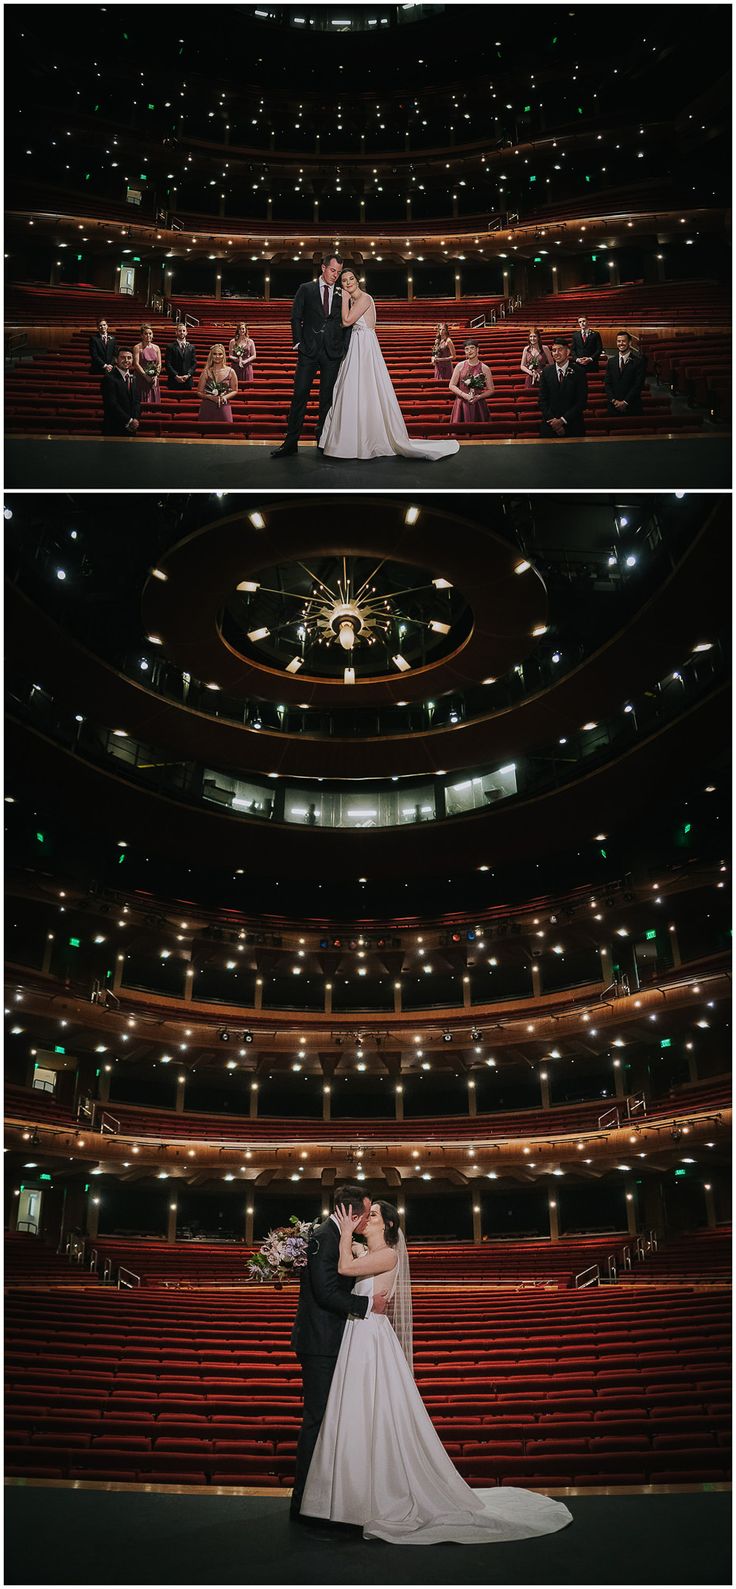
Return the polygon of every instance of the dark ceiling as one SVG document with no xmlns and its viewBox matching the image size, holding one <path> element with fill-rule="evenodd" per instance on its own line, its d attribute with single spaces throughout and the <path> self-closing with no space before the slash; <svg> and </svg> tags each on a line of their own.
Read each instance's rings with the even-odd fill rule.
<svg viewBox="0 0 736 1589">
<path fill-rule="evenodd" d="M 728 608 L 729 533 L 726 508 L 713 497 L 469 498 L 449 512 L 428 494 L 414 527 L 404 525 L 406 503 L 385 497 L 350 508 L 341 498 L 307 505 L 266 497 L 153 497 L 145 499 L 74 497 L 14 498 L 7 534 L 9 668 L 41 679 L 65 712 L 83 710 L 108 727 L 122 720 L 129 732 L 200 764 L 257 768 L 277 752 L 289 775 L 340 778 L 424 773 L 520 754 L 533 757 L 535 745 L 567 723 L 652 686 L 702 635 L 724 625 Z M 20 854 L 42 815 L 54 834 L 55 862 L 87 851 L 93 872 L 123 830 L 130 843 L 126 880 L 141 860 L 140 887 L 153 884 L 151 862 L 178 879 L 198 877 L 209 898 L 240 870 L 253 907 L 304 910 L 305 883 L 316 893 L 307 913 L 380 914 L 480 906 L 499 886 L 519 888 L 557 872 L 566 886 L 592 863 L 588 845 L 599 827 L 612 834 L 608 863 L 623 872 L 636 835 L 655 828 L 651 792 L 673 812 L 703 783 L 702 769 L 724 764 L 724 695 L 713 687 L 688 712 L 586 774 L 540 796 L 518 796 L 447 822 L 397 829 L 339 831 L 259 823 L 163 798 L 79 757 L 19 719 L 8 733 L 9 781 L 26 808 L 15 813 Z M 502 629 L 518 644 L 537 620 L 577 625 L 591 651 L 552 688 L 530 695 L 511 710 L 487 714 L 438 735 L 408 732 L 383 740 L 297 734 L 263 735 L 156 695 L 120 673 L 121 658 L 148 627 L 151 601 L 166 641 L 182 668 L 235 668 L 234 691 L 244 667 L 267 680 L 270 669 L 232 658 L 217 629 L 219 607 L 248 558 L 263 567 L 290 554 L 296 544 L 313 551 L 359 545 L 450 574 L 473 611 L 475 626 L 459 654 L 467 668 L 476 644 L 499 646 Z M 593 592 L 615 545 L 636 547 L 641 565 L 596 646 Z M 345 687 L 303 680 L 314 698 Z M 422 666 L 401 678 L 401 688 L 420 690 Z M 261 511 L 266 529 L 255 532 L 246 514 Z M 513 572 L 521 557 L 534 565 L 522 579 Z M 150 578 L 154 566 L 171 570 L 167 582 Z M 479 893 L 480 862 L 490 870 Z M 397 693 L 395 680 L 372 688 Z M 488 666 L 482 647 L 473 666 Z"/>
</svg>

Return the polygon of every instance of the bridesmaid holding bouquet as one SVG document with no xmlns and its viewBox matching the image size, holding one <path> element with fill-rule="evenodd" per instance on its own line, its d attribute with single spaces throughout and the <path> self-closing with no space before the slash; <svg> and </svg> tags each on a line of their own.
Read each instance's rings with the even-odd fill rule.
<svg viewBox="0 0 736 1589">
<path fill-rule="evenodd" d="M 465 345 L 465 360 L 456 366 L 448 389 L 456 397 L 451 416 L 451 423 L 479 422 L 491 420 L 487 400 L 494 391 L 491 369 L 480 361 L 477 342 L 469 341 Z"/>
<path fill-rule="evenodd" d="M 161 373 L 162 363 L 160 348 L 153 342 L 152 327 L 144 324 L 141 328 L 141 340 L 134 346 L 133 361 L 141 405 L 161 404 L 161 397 L 159 379 Z"/>
<path fill-rule="evenodd" d="M 232 425 L 233 420 L 231 400 L 238 390 L 238 379 L 236 373 L 227 363 L 224 345 L 215 343 L 211 349 L 199 380 L 198 389 L 201 401 L 198 420 Z"/>
<path fill-rule="evenodd" d="M 231 365 L 236 371 L 239 382 L 250 383 L 254 378 L 253 366 L 256 359 L 256 349 L 254 341 L 250 338 L 248 327 L 245 323 L 239 323 L 236 328 L 235 335 L 229 342 L 228 358 Z"/>
</svg>

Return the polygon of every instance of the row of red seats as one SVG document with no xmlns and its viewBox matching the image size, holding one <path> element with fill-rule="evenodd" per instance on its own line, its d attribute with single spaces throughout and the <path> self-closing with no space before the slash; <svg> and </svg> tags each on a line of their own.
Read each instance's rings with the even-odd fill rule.
<svg viewBox="0 0 736 1589">
<path fill-rule="evenodd" d="M 731 1279 L 730 1227 L 693 1233 L 634 1263 L 630 1272 L 623 1267 L 623 1250 L 634 1246 L 631 1237 L 623 1231 L 584 1237 L 569 1236 L 559 1239 L 489 1240 L 481 1242 L 411 1243 L 412 1274 L 416 1280 L 520 1285 L 531 1283 L 573 1287 L 575 1277 L 597 1262 L 605 1275 L 607 1257 L 615 1257 L 621 1281 L 628 1283 L 674 1281 L 718 1283 Z M 120 1265 L 134 1273 L 144 1285 L 243 1285 L 248 1283 L 247 1264 L 253 1250 L 243 1242 L 205 1242 L 186 1240 L 170 1243 L 153 1236 L 127 1237 L 101 1234 L 94 1240 L 100 1274 L 105 1260 L 111 1259 L 114 1275 Z M 70 1266 L 36 1238 L 23 1234 L 6 1238 L 6 1283 L 75 1284 L 86 1272 Z"/>
<path fill-rule="evenodd" d="M 728 1478 L 728 1349 L 729 1293 L 662 1292 L 655 1302 L 626 1293 L 538 1293 L 502 1299 L 476 1290 L 459 1300 L 449 1291 L 416 1293 L 415 1332 L 418 1383 L 438 1432 L 469 1483 L 666 1483 Z M 159 1292 L 42 1297 L 10 1292 L 7 1308 L 10 1387 L 6 1401 L 9 1474 L 168 1482 L 287 1485 L 291 1482 L 300 1410 L 300 1372 L 287 1341 L 294 1305 L 294 1294 L 253 1292 L 244 1299 L 193 1297 Z"/>
<path fill-rule="evenodd" d="M 587 314 L 590 323 L 623 324 L 630 318 L 657 324 L 729 323 L 730 299 L 727 290 L 709 282 L 683 282 L 609 288 L 579 287 L 563 293 L 542 296 L 526 301 L 503 326 L 574 325 L 579 314 Z M 14 323 L 84 325 L 89 333 L 100 314 L 137 328 L 146 314 L 144 301 L 87 288 L 50 287 L 32 284 L 14 284 L 6 298 L 6 318 Z M 491 293 L 480 296 L 415 298 L 411 301 L 381 296 L 379 275 L 373 285 L 383 321 L 423 322 L 432 327 L 439 319 L 466 328 L 470 321 L 499 308 L 499 295 Z M 292 299 L 228 298 L 183 293 L 172 298 L 173 311 L 220 322 L 244 320 L 258 326 L 265 320 L 287 324 Z"/>
<path fill-rule="evenodd" d="M 672 391 L 686 398 L 689 403 L 705 408 L 716 422 L 729 422 L 732 409 L 732 358 L 725 349 L 723 336 L 700 337 L 695 341 L 679 338 L 666 338 L 652 345 L 651 354 L 659 380 L 668 385 Z"/>
<path fill-rule="evenodd" d="M 197 392 L 174 394 L 162 383 L 160 404 L 143 406 L 142 436 L 211 435 L 226 439 L 266 439 L 283 433 L 291 397 L 292 354 L 287 344 L 288 328 L 271 331 L 267 346 L 260 345 L 256 379 L 240 390 L 233 403 L 234 426 L 199 419 L 199 400 Z M 7 378 L 6 423 L 8 429 L 69 434 L 98 434 L 101 423 L 99 381 L 89 375 L 84 349 L 72 348 L 39 355 L 31 365 L 21 365 Z M 427 351 L 423 345 L 408 346 L 404 335 L 398 348 L 385 331 L 381 342 L 410 434 L 428 436 L 449 434 L 453 398 L 444 385 L 432 381 L 426 369 Z M 490 402 L 490 420 L 452 428 L 453 434 L 480 439 L 536 437 L 540 423 L 538 393 L 523 388 L 518 367 L 522 343 L 517 337 L 517 346 L 489 352 L 485 345 L 481 351 L 492 366 L 495 390 Z M 609 414 L 601 372 L 591 377 L 586 426 L 589 435 L 656 434 L 700 430 L 703 417 L 697 413 L 673 413 L 669 396 L 644 390 L 642 415 L 621 417 Z M 200 364 L 209 345 L 225 334 L 214 327 L 199 340 Z M 306 415 L 305 436 L 317 423 L 316 393 Z M 170 336 L 155 327 L 154 338 Z"/>
<path fill-rule="evenodd" d="M 597 1261 L 603 1264 L 609 1253 L 620 1255 L 623 1246 L 631 1240 L 624 1231 L 596 1237 L 564 1237 L 554 1244 L 548 1240 L 465 1242 L 449 1242 L 445 1244 L 411 1243 L 412 1275 L 419 1280 L 484 1281 L 512 1284 L 535 1280 L 571 1286 L 575 1275 Z M 95 1241 L 101 1261 L 108 1257 L 138 1274 L 143 1284 L 156 1285 L 165 1280 L 179 1279 L 192 1284 L 222 1283 L 241 1284 L 246 1280 L 246 1264 L 251 1251 L 242 1244 L 223 1245 L 181 1241 L 170 1245 L 154 1238 L 125 1238 L 101 1234 Z M 698 1268 L 697 1258 L 691 1259 L 691 1268 Z M 15 1273 L 10 1255 L 10 1275 Z"/>
<path fill-rule="evenodd" d="M 620 1278 L 625 1282 L 668 1284 L 681 1280 L 690 1281 L 697 1278 L 703 1283 L 729 1283 L 732 1272 L 732 1235 L 730 1226 L 722 1226 L 716 1229 L 700 1232 L 695 1240 L 690 1236 L 667 1242 L 660 1250 L 650 1253 L 645 1263 L 638 1264 L 631 1274 L 622 1271 Z"/>
</svg>

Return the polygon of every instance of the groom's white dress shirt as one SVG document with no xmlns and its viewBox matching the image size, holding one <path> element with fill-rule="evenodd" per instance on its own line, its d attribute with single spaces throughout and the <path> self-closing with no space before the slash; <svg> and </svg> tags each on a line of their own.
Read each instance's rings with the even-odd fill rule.
<svg viewBox="0 0 736 1589">
<path fill-rule="evenodd" d="M 340 1233 L 340 1225 L 334 1213 L 331 1213 L 330 1218 Z M 365 1316 L 366 1318 L 372 1310 L 372 1297 L 368 1297 L 368 1305 Z"/>
</svg>

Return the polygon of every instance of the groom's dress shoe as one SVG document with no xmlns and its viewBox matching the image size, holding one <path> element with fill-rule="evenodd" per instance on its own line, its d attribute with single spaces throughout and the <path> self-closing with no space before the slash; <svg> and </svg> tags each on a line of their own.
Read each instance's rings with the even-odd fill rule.
<svg viewBox="0 0 736 1589">
<path fill-rule="evenodd" d="M 287 445 L 283 444 L 278 448 L 271 451 L 271 457 L 274 458 L 290 456 L 294 456 L 298 454 L 298 449 L 297 445 Z"/>
</svg>

